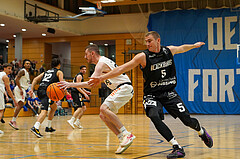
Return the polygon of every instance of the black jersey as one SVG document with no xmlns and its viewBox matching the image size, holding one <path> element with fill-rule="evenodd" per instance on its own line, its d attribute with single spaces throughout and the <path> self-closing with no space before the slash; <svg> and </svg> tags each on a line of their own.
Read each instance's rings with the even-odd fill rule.
<svg viewBox="0 0 240 159">
<path fill-rule="evenodd" d="M 82 76 L 82 78 L 81 82 L 84 82 L 83 74 L 80 72 L 77 74 L 76 74 L 73 80 L 74 83 L 78 82 L 77 81 L 77 76 L 80 75 Z M 79 92 L 80 93 L 77 88 L 73 88 L 72 91 Z"/>
<path fill-rule="evenodd" d="M 150 52 L 149 50 L 145 50 L 144 52 L 146 56 L 146 67 L 144 68 L 140 67 L 143 72 L 144 82 L 144 94 L 147 95 L 147 94 L 158 95 L 159 93 L 168 91 L 173 90 L 176 86 L 177 82 L 176 75 L 176 70 L 174 62 L 173 56 L 169 48 L 162 46 L 161 45 L 161 49 L 159 53 Z"/>
<path fill-rule="evenodd" d="M 59 79 L 57 75 L 57 71 L 60 69 L 54 68 L 53 68 L 45 72 L 44 73 L 44 74 L 39 85 L 39 89 L 44 89 L 46 90 L 49 85 L 56 82 L 59 82 Z"/>
</svg>

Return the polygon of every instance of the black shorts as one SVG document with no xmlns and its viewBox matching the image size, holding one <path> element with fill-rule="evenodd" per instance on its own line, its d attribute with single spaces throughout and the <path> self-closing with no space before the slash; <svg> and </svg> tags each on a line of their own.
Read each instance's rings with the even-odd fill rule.
<svg viewBox="0 0 240 159">
<path fill-rule="evenodd" d="M 41 101 L 41 102 L 42 105 L 41 110 L 45 110 L 48 111 L 48 108 L 50 104 L 51 106 L 54 102 L 55 101 L 51 101 L 48 97 L 46 93 L 46 90 L 42 89 L 38 89 L 37 93 L 38 97 Z"/>
<path fill-rule="evenodd" d="M 167 92 L 165 92 L 157 96 L 153 95 L 144 95 L 143 99 L 143 103 L 147 117 L 148 115 L 148 111 L 151 109 L 156 109 L 156 110 L 159 114 L 162 120 L 164 119 L 163 108 L 163 107 L 167 110 L 169 114 L 175 118 L 180 117 L 189 116 L 189 112 L 182 100 L 175 90 Z"/>
<path fill-rule="evenodd" d="M 71 93 L 73 100 L 73 101 L 76 106 L 74 108 L 75 110 L 80 107 L 85 106 L 84 102 L 81 100 L 83 99 L 82 96 L 79 92 L 73 91 Z"/>
</svg>

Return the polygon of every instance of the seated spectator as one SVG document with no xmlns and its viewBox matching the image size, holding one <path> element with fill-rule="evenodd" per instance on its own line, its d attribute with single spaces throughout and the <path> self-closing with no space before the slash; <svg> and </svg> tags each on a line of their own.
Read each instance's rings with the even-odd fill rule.
<svg viewBox="0 0 240 159">
<path fill-rule="evenodd" d="M 71 104 L 73 108 L 74 106 L 73 99 L 70 93 L 68 91 L 66 94 L 66 99 L 69 105 L 70 108 L 71 106 Z"/>
<path fill-rule="evenodd" d="M 15 87 L 15 83 L 14 80 L 11 80 L 10 83 L 10 87 L 11 91 L 13 91 Z"/>
<path fill-rule="evenodd" d="M 39 108 L 37 104 L 36 103 L 35 97 L 36 99 L 36 97 L 34 93 L 29 93 L 29 96 L 26 101 L 26 106 L 25 104 L 26 107 L 31 109 L 34 113 L 37 117 L 38 115 L 38 113 L 37 112 Z"/>
</svg>

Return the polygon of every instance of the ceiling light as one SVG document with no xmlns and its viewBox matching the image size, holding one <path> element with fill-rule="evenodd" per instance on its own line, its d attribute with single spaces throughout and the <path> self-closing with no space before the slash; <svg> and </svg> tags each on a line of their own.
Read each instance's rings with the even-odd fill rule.
<svg viewBox="0 0 240 159">
<path fill-rule="evenodd" d="M 91 42 L 88 44 L 93 45 L 93 43 Z"/>
<path fill-rule="evenodd" d="M 107 42 L 106 44 L 103 45 L 108 46 Z"/>
<path fill-rule="evenodd" d="M 9 41 L 10 40 L 6 40 L 7 44 Z"/>
<path fill-rule="evenodd" d="M 3 24 L 0 24 L 1 27 L 4 27 L 6 25 L 2 23 Z"/>
<path fill-rule="evenodd" d="M 8 48 L 8 46 L 5 47 Z"/>
<path fill-rule="evenodd" d="M 112 3 L 116 2 L 116 0 L 102 0 L 101 3 Z"/>
<path fill-rule="evenodd" d="M 16 35 L 14 33 L 13 37 L 16 38 Z"/>
<path fill-rule="evenodd" d="M 21 30 L 24 32 L 27 30 L 24 28 Z"/>
<path fill-rule="evenodd" d="M 46 33 L 42 33 L 42 36 L 46 36 Z"/>
</svg>

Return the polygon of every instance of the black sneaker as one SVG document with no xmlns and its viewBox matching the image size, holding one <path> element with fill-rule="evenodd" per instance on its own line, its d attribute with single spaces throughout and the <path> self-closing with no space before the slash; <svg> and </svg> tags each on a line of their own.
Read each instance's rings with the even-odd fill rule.
<svg viewBox="0 0 240 159">
<path fill-rule="evenodd" d="M 199 136 L 204 142 L 207 147 L 211 148 L 213 145 L 213 141 L 211 136 L 209 135 L 204 127 L 201 128 L 204 130 L 204 134 L 203 135 L 199 135 Z"/>
<path fill-rule="evenodd" d="M 31 130 L 31 132 L 39 138 L 42 138 L 44 136 L 40 134 L 39 129 L 37 129 L 34 127 L 33 127 L 29 130 Z"/>
<path fill-rule="evenodd" d="M 1 122 L 4 123 L 5 123 L 4 119 L 1 119 Z"/>
<path fill-rule="evenodd" d="M 54 130 L 51 126 L 50 128 L 46 127 L 45 132 L 53 132 L 57 130 L 55 128 Z"/>
<path fill-rule="evenodd" d="M 184 152 L 183 148 L 179 148 L 179 146 L 177 145 L 173 145 L 173 151 L 169 154 L 167 156 L 168 159 L 175 158 L 183 158 L 185 156 L 185 152 Z"/>
</svg>

